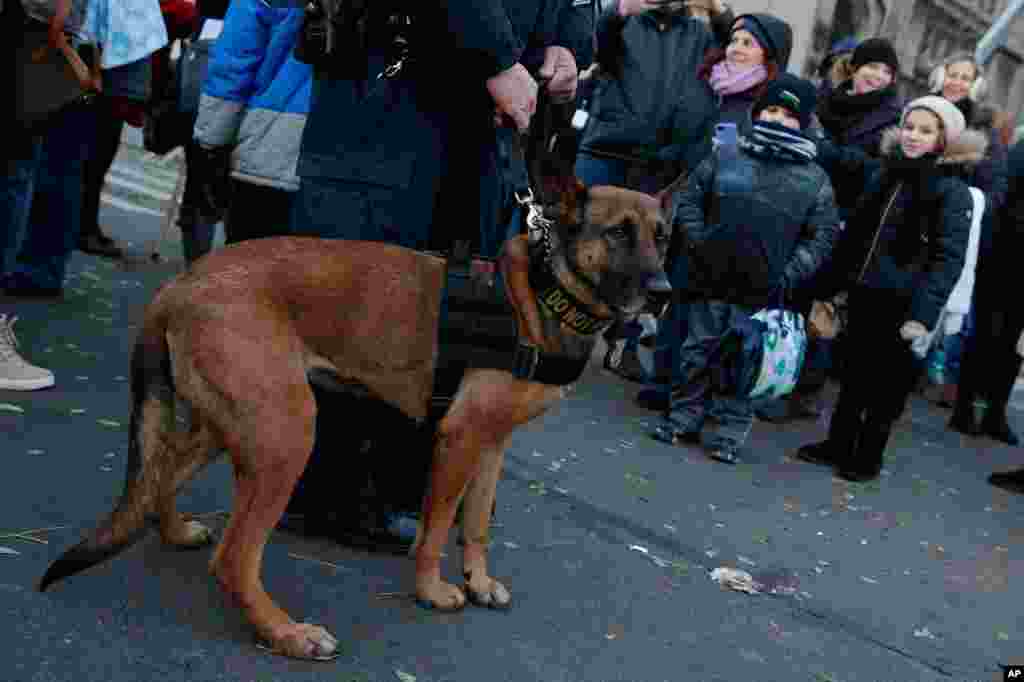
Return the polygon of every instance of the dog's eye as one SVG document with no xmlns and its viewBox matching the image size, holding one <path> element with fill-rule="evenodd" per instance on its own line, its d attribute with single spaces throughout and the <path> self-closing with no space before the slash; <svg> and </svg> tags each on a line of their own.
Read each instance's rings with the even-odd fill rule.
<svg viewBox="0 0 1024 682">
<path fill-rule="evenodd" d="M 630 231 L 628 227 L 624 225 L 622 225 L 609 229 L 605 234 L 612 239 L 621 240 L 628 239 L 630 236 Z"/>
</svg>

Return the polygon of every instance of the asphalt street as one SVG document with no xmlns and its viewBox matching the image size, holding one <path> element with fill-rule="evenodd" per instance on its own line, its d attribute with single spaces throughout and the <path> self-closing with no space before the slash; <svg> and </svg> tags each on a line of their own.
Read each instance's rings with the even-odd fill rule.
<svg viewBox="0 0 1024 682">
<path fill-rule="evenodd" d="M 876 483 L 852 485 L 790 457 L 797 446 L 824 437 L 827 418 L 783 426 L 755 424 L 744 465 L 732 467 L 705 459 L 698 448 L 664 446 L 645 436 L 656 416 L 630 404 L 636 388 L 593 367 L 563 404 L 515 434 L 500 485 L 491 570 L 511 588 L 516 602 L 508 613 L 470 608 L 456 615 L 424 611 L 409 600 L 413 565 L 409 559 L 367 553 L 275 532 L 265 554 L 264 579 L 270 593 L 296 617 L 327 626 L 342 642 L 342 656 L 328 664 L 276 658 L 255 647 L 243 619 L 221 597 L 205 566 L 212 550 L 178 551 L 164 548 L 154 534 L 114 560 L 38 594 L 33 586 L 53 559 L 109 510 L 122 489 L 129 411 L 128 356 L 142 310 L 157 285 L 182 267 L 176 232 L 161 233 L 161 215 L 175 189 L 177 161 L 152 159 L 129 147 L 121 151 L 105 198 L 102 225 L 132 251 L 126 264 L 75 253 L 63 302 L 1 303 L 3 312 L 15 312 L 24 355 L 56 372 L 56 388 L 32 393 L 0 392 L 0 452 L 6 465 L 0 493 L 0 677 L 13 682 L 191 680 L 382 682 L 565 682 L 760 681 L 857 682 L 1001 679 L 999 664 L 1024 664 L 1024 499 L 992 489 L 984 480 L 991 471 L 1024 466 L 1024 452 L 945 430 L 946 412 L 915 398 L 888 451 L 884 476 Z M 197 477 L 182 494 L 178 506 L 221 530 L 231 501 L 231 468 L 222 460 Z M 755 593 L 722 588 L 708 574 L 721 566 L 750 573 Z M 1024 432 L 1024 395 L 1018 394 L 1009 417 Z M 458 549 L 452 541 L 445 571 L 456 579 Z M 161 264 L 148 259 L 154 247 L 166 258 Z"/>
</svg>

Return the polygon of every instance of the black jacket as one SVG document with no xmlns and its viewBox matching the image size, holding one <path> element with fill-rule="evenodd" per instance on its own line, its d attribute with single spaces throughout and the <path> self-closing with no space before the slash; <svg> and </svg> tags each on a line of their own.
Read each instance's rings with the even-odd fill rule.
<svg viewBox="0 0 1024 682">
<path fill-rule="evenodd" d="M 905 307 L 907 321 L 916 320 L 933 330 L 963 269 L 973 210 L 973 204 L 967 185 L 957 176 L 945 173 L 937 165 L 928 171 L 900 169 L 897 162 L 898 130 L 892 129 L 883 136 L 881 146 L 882 158 L 878 160 L 861 157 L 859 161 L 836 154 L 834 146 L 819 145 L 819 161 L 832 174 L 840 164 L 849 178 L 860 174 L 863 190 L 837 246 L 834 259 L 818 292 L 820 298 L 830 298 L 840 291 L 859 286 L 889 294 L 896 305 Z M 938 164 L 948 163 L 968 151 L 951 146 Z M 977 138 L 961 137 L 960 144 L 969 145 Z M 984 154 L 984 146 L 973 151 L 979 156 Z"/>
<path fill-rule="evenodd" d="M 838 216 L 830 183 L 824 171 L 814 161 L 794 162 L 767 160 L 738 149 L 734 157 L 720 158 L 721 152 L 712 155 L 698 166 L 691 175 L 687 188 L 678 196 L 674 228 L 683 234 L 687 246 L 689 281 L 686 286 L 691 297 L 702 297 L 758 308 L 794 301 L 793 296 L 828 261 L 838 236 Z"/>
<path fill-rule="evenodd" d="M 716 101 L 705 84 L 696 75 L 708 49 L 722 43 L 734 18 L 731 11 L 714 18 L 711 27 L 702 20 L 682 15 L 667 18 L 649 14 L 622 18 L 612 9 L 599 16 L 596 33 L 598 50 L 597 57 L 601 70 L 590 107 L 590 118 L 581 140 L 581 151 L 599 155 L 604 152 L 640 158 L 680 163 L 687 168 L 694 168 L 710 151 L 713 127 L 718 117 Z"/>
</svg>

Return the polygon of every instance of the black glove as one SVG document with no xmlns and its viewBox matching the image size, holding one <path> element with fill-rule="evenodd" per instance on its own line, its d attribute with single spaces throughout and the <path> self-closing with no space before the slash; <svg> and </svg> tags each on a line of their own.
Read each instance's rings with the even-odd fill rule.
<svg viewBox="0 0 1024 682">
<path fill-rule="evenodd" d="M 230 195 L 230 172 L 232 147 L 228 146 L 205 148 L 195 141 L 195 153 L 190 161 L 194 162 L 196 167 L 188 172 L 194 172 L 199 184 L 198 208 L 202 215 L 209 220 L 221 220 L 227 211 Z"/>
</svg>

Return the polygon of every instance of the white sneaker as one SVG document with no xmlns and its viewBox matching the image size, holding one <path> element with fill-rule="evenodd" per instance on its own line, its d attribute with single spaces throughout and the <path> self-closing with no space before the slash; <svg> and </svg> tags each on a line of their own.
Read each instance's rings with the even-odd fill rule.
<svg viewBox="0 0 1024 682">
<path fill-rule="evenodd" d="M 18 318 L 10 318 L 6 315 L 0 315 L 0 390 L 15 390 L 28 391 L 51 387 L 55 384 L 54 374 L 49 370 L 35 366 L 29 363 L 17 353 L 18 342 L 14 334 L 13 327 Z"/>
</svg>

